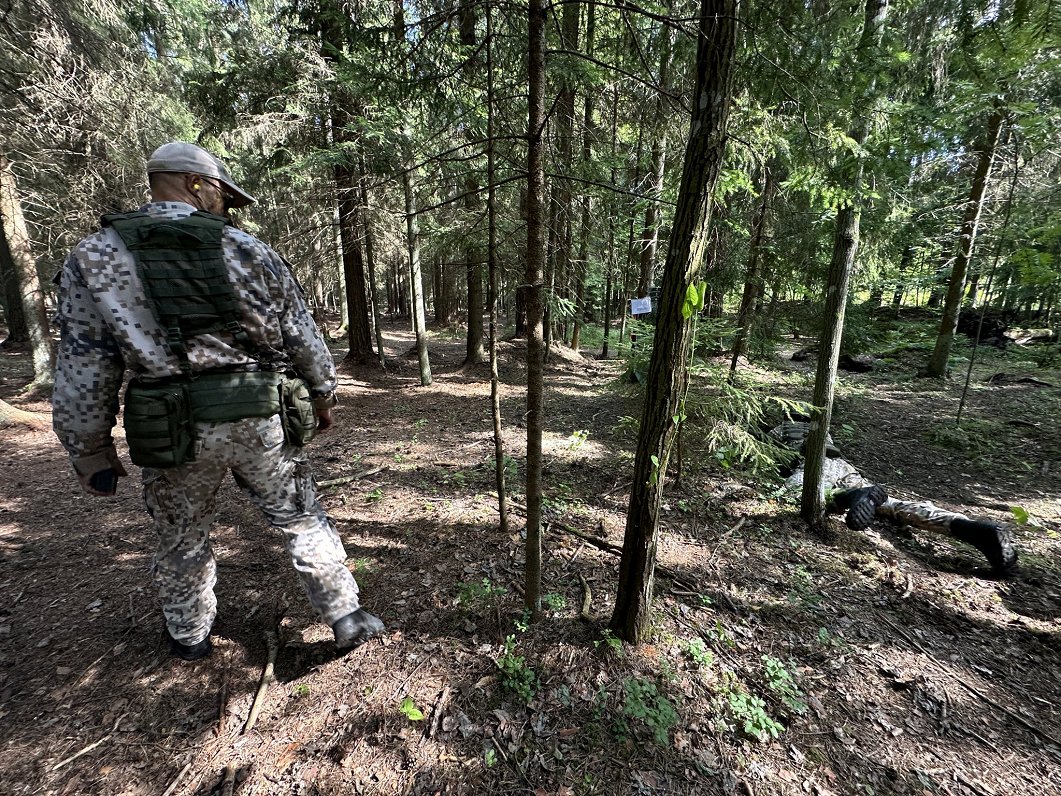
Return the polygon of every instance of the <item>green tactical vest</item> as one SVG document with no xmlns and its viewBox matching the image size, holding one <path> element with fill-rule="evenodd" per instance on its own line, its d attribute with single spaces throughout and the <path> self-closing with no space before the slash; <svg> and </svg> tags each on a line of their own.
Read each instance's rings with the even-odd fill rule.
<svg viewBox="0 0 1061 796">
<path fill-rule="evenodd" d="M 137 465 L 161 468 L 177 466 L 194 459 L 192 422 L 229 422 L 251 417 L 268 417 L 280 412 L 281 374 L 273 371 L 193 373 L 187 356 L 187 341 L 195 336 L 225 331 L 262 365 L 262 351 L 257 351 L 240 323 L 240 306 L 223 258 L 222 239 L 226 219 L 200 211 L 181 219 L 156 218 L 141 212 L 103 216 L 103 225 L 114 228 L 134 258 L 152 312 L 166 333 L 167 346 L 180 362 L 182 377 L 157 381 L 134 378 L 126 392 L 124 423 L 132 459 Z"/>
<path fill-rule="evenodd" d="M 140 212 L 104 216 L 102 222 L 117 232 L 133 256 L 153 313 L 165 331 L 169 349 L 176 355 L 185 374 L 191 374 L 185 341 L 195 336 L 223 331 L 231 333 L 239 344 L 249 351 L 249 339 L 241 324 L 238 298 L 230 282 L 222 251 L 222 240 L 225 218 L 198 211 L 182 219 L 156 218 Z"/>
</svg>

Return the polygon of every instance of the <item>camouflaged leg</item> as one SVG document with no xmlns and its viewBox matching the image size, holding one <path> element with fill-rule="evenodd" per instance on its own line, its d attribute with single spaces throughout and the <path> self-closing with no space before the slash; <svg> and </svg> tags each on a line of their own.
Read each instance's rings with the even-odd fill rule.
<svg viewBox="0 0 1061 796">
<path fill-rule="evenodd" d="M 233 453 L 231 465 L 238 484 L 248 492 L 253 502 L 261 509 L 272 526 L 282 531 L 289 554 L 311 604 L 326 624 L 331 625 L 359 607 L 358 588 L 354 577 L 346 566 L 346 552 L 334 525 L 317 500 L 311 470 L 300 450 L 284 443 L 280 417 L 274 416 L 244 428 L 240 434 L 233 434 Z"/>
<path fill-rule="evenodd" d="M 175 640 L 187 645 L 194 645 L 208 637 L 216 614 L 214 587 L 216 580 L 216 566 L 210 542 L 210 531 L 214 518 L 216 493 L 226 471 L 224 445 L 203 445 L 196 462 L 167 470 L 143 469 L 145 503 L 155 523 L 158 541 L 152 569 L 155 584 L 158 590 L 168 631 Z"/>
</svg>

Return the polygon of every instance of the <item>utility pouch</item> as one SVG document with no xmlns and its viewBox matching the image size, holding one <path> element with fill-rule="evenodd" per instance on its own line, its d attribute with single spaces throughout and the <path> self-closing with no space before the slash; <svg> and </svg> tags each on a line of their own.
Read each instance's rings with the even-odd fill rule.
<svg viewBox="0 0 1061 796">
<path fill-rule="evenodd" d="M 132 462 L 138 466 L 163 469 L 180 466 L 194 459 L 194 428 L 186 387 L 182 384 L 160 385 L 145 385 L 133 380 L 126 389 L 123 422 Z"/>
<path fill-rule="evenodd" d="M 297 447 L 302 447 L 313 439 L 317 433 L 317 415 L 307 383 L 297 376 L 284 376 L 280 385 L 280 394 L 281 412 L 285 438 L 288 443 Z"/>
<path fill-rule="evenodd" d="M 202 373 L 185 384 L 191 407 L 192 418 L 196 422 L 211 423 L 230 422 L 253 417 L 270 417 L 281 411 L 278 398 L 278 386 L 283 378 L 282 374 L 268 371 L 255 372 L 236 372 Z"/>
</svg>

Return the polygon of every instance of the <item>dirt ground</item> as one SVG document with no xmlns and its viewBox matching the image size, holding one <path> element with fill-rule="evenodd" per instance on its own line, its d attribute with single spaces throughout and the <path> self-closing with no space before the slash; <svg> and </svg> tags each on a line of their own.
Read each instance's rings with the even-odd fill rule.
<svg viewBox="0 0 1061 796">
<path fill-rule="evenodd" d="M 342 371 L 340 426 L 309 449 L 325 505 L 338 525 L 367 607 L 387 621 L 387 635 L 338 658 L 302 595 L 277 533 L 268 529 L 231 481 L 223 486 L 213 540 L 220 567 L 213 656 L 191 664 L 169 657 L 149 574 L 152 540 L 136 477 L 122 481 L 113 500 L 81 495 L 59 444 L 47 429 L 6 428 L 0 440 L 0 793 L 49 795 L 298 794 L 899 794 L 973 796 L 1061 794 L 1061 541 L 1061 392 L 1028 382 L 987 383 L 986 376 L 1003 370 L 1058 385 L 1058 374 L 991 357 L 976 371 L 962 435 L 948 430 L 962 387 L 915 380 L 913 362 L 894 362 L 878 373 L 844 377 L 835 415 L 836 440 L 850 460 L 896 493 L 1003 520 L 1016 505 L 1032 517 L 1016 531 L 1022 563 L 1016 576 L 995 581 L 978 552 L 946 538 L 882 527 L 855 534 L 837 523 L 829 541 L 809 534 L 777 489 L 709 466 L 690 444 L 681 488 L 670 491 L 658 555 L 673 577 L 657 577 L 657 623 L 653 644 L 626 648 L 605 630 L 614 599 L 618 559 L 578 533 L 621 544 L 634 438 L 625 417 L 637 416 L 636 393 L 621 383 L 619 365 L 570 354 L 554 356 L 547 375 L 545 617 L 529 627 L 522 619 L 523 347 L 502 344 L 502 403 L 514 506 L 509 533 L 498 532 L 487 367 L 460 369 L 464 343 L 454 335 L 432 335 L 433 386 L 421 388 L 407 332 L 395 325 L 387 330 L 389 367 Z M 0 353 L 0 398 L 48 416 L 49 404 L 18 399 L 30 366 L 26 354 Z M 266 637 L 280 636 L 275 672 L 253 731 L 242 734 L 268 656 Z M 790 363 L 783 388 L 805 399 L 812 373 Z"/>
</svg>

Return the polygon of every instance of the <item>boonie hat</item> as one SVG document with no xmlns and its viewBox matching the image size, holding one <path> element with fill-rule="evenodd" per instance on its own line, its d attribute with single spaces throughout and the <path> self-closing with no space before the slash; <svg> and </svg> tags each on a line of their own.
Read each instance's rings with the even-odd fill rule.
<svg viewBox="0 0 1061 796">
<path fill-rule="evenodd" d="M 228 203 L 228 207 L 239 208 L 255 202 L 255 198 L 247 193 L 234 183 L 224 165 L 212 154 L 199 146 L 185 142 L 171 142 L 162 145 L 153 152 L 147 164 L 147 173 L 168 172 L 195 174 L 216 179 L 228 189 L 232 196 Z"/>
</svg>

